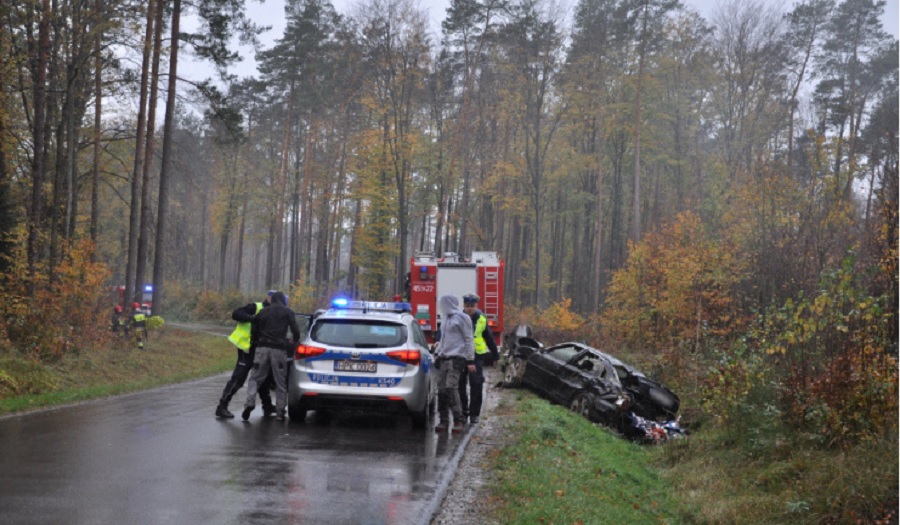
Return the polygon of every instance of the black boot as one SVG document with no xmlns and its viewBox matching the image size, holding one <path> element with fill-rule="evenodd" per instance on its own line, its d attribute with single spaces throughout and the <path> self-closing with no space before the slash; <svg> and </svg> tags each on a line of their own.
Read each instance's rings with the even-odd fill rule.
<svg viewBox="0 0 900 525">
<path fill-rule="evenodd" d="M 262 408 L 263 414 L 265 417 L 269 417 L 275 414 L 276 413 L 276 409 L 274 405 L 270 404 L 263 404 Z"/>
<path fill-rule="evenodd" d="M 227 409 L 227 405 L 219 404 L 215 412 L 215 416 L 218 418 L 229 419 L 233 419 L 234 415 Z"/>
<path fill-rule="evenodd" d="M 245 407 L 242 413 L 242 418 L 244 421 L 248 421 L 251 413 L 253 411 L 254 407 Z"/>
</svg>

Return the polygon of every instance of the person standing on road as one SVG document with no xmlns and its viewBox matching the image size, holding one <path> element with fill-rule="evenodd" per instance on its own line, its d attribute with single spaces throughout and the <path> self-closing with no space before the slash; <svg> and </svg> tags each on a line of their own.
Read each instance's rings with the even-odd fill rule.
<svg viewBox="0 0 900 525">
<path fill-rule="evenodd" d="M 443 319 L 441 327 L 441 340 L 437 350 L 439 423 L 435 428 L 436 433 L 446 431 L 450 425 L 449 414 L 452 413 L 453 419 L 452 433 L 462 432 L 464 425 L 464 418 L 459 393 L 460 377 L 467 372 L 474 372 L 476 368 L 474 363 L 475 353 L 473 330 L 471 318 L 459 310 L 459 301 L 455 296 L 445 295 L 440 298 L 439 302 Z"/>
<path fill-rule="evenodd" d="M 246 422 L 254 408 L 257 394 L 270 372 L 274 378 L 276 385 L 276 419 L 284 422 L 287 397 L 287 363 L 286 352 L 290 345 L 286 337 L 289 328 L 292 336 L 293 346 L 300 340 L 301 334 L 294 312 L 287 306 L 287 298 L 283 292 L 275 292 L 271 298 L 271 305 L 260 312 L 252 324 L 251 339 L 257 346 L 242 419 Z"/>
<path fill-rule="evenodd" d="M 254 360 L 256 349 L 251 340 L 251 323 L 262 310 L 270 305 L 269 301 L 275 291 L 271 290 L 264 301 L 248 304 L 232 311 L 232 319 L 239 322 L 228 338 L 237 348 L 237 360 L 232 374 L 225 386 L 215 412 L 217 418 L 231 419 L 235 416 L 228 410 L 228 406 L 233 396 L 245 383 L 250 373 Z M 267 386 L 259 390 L 259 395 L 261 399 L 264 415 L 274 414 L 275 409 Z"/>
<path fill-rule="evenodd" d="M 483 367 L 499 360 L 499 351 L 487 322 L 487 317 L 476 308 L 480 298 L 474 294 L 467 294 L 463 299 L 464 307 L 463 312 L 469 316 L 474 328 L 475 370 L 461 375 L 458 388 L 464 417 L 468 418 L 470 423 L 474 425 L 478 423 L 483 402 L 483 388 L 485 380 L 483 371 Z M 470 387 L 471 396 L 467 395 L 467 383 Z"/>
</svg>

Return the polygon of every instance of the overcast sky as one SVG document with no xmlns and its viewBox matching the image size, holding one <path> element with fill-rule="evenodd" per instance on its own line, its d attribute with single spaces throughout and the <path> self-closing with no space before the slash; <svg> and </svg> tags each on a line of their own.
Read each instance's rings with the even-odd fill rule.
<svg viewBox="0 0 900 525">
<path fill-rule="evenodd" d="M 263 46 L 268 47 L 282 35 L 285 25 L 284 0 L 248 0 L 247 5 L 248 15 L 258 24 L 272 27 L 260 37 Z M 429 12 L 434 42 L 439 41 L 440 27 L 450 0 L 420 0 L 420 5 Z M 253 49 L 245 45 L 240 47 L 243 61 L 230 68 L 232 72 L 242 77 L 257 75 Z M 898 35 L 898 0 L 887 0 L 883 22 L 886 30 L 897 38 Z M 712 18 L 721 0 L 682 0 L 686 6 L 697 11 L 708 20 Z M 181 70 L 183 75 L 196 81 L 213 75 L 212 68 L 187 58 L 188 67 Z M 337 11 L 343 14 L 348 14 L 359 0 L 332 0 Z M 783 10 L 795 1 L 784 2 L 777 0 L 762 0 L 772 5 L 784 5 Z M 195 22 L 188 19 L 184 21 L 187 31 L 194 30 Z M 567 0 L 571 8 L 577 0 Z"/>
</svg>

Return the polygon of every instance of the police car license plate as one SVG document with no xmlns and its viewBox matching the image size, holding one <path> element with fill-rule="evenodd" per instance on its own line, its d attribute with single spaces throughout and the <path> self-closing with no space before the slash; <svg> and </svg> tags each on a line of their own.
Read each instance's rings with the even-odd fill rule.
<svg viewBox="0 0 900 525">
<path fill-rule="evenodd" d="M 336 360 L 334 363 L 334 371 L 341 372 L 351 372 L 374 373 L 377 371 L 377 362 L 342 360 Z"/>
</svg>

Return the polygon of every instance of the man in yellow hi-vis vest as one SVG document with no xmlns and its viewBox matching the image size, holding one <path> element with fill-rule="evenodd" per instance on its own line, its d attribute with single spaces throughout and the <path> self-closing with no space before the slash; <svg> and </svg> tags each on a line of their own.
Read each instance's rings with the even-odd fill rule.
<svg viewBox="0 0 900 525">
<path fill-rule="evenodd" d="M 487 322 L 486 316 L 476 308 L 480 299 L 475 293 L 463 296 L 464 312 L 471 317 L 474 330 L 475 360 L 475 370 L 461 375 L 459 386 L 459 393 L 464 416 L 468 417 L 470 424 L 478 424 L 483 401 L 483 386 L 485 381 L 483 371 L 483 365 L 499 360 L 499 351 Z M 471 396 L 467 395 L 466 388 L 469 384 Z"/>
<path fill-rule="evenodd" d="M 228 338 L 237 348 L 237 360 L 234 370 L 225 387 L 215 412 L 217 418 L 233 419 L 234 415 L 228 409 L 228 405 L 233 396 L 245 383 L 251 371 L 255 355 L 255 346 L 251 340 L 251 324 L 261 310 L 269 305 L 269 299 L 275 291 L 268 291 L 268 297 L 262 302 L 250 303 L 233 311 L 231 318 L 239 323 Z M 263 407 L 264 414 L 272 415 L 275 411 L 268 388 L 261 388 L 259 392 Z"/>
</svg>

